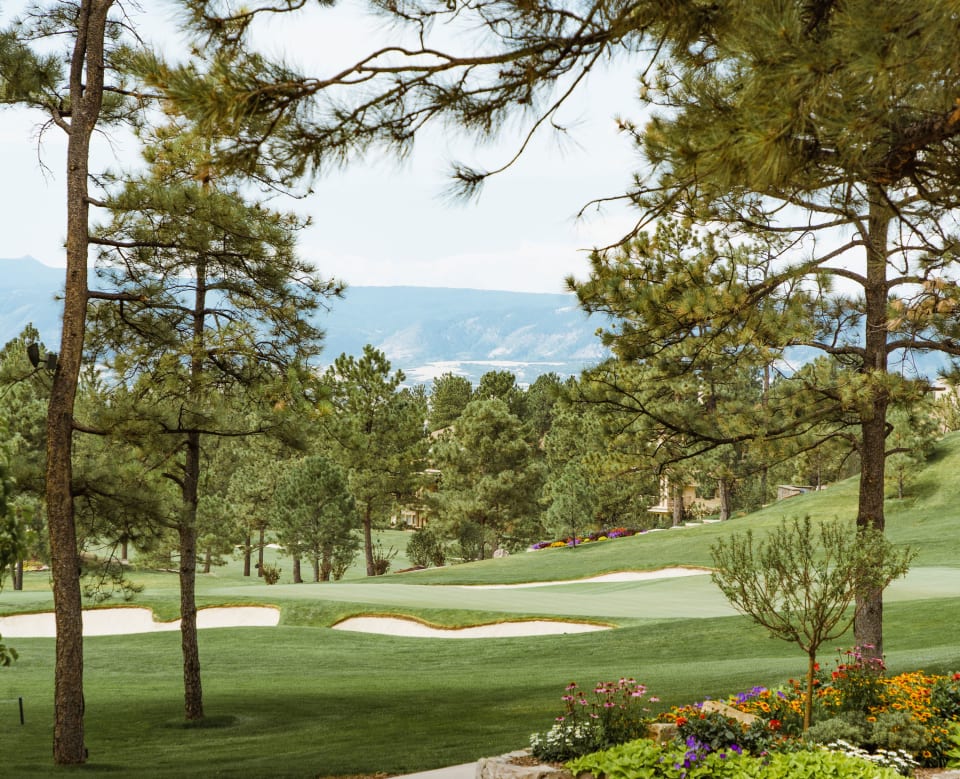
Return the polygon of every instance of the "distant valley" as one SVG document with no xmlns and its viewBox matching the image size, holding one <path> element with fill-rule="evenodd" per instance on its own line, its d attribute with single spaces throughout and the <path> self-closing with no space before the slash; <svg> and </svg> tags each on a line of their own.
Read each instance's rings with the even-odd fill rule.
<svg viewBox="0 0 960 779">
<path fill-rule="evenodd" d="M 323 361 L 330 362 L 341 353 L 358 355 L 368 342 L 384 352 L 395 367 L 404 370 L 411 384 L 431 382 L 434 377 L 448 371 L 465 376 L 476 383 L 484 372 L 495 369 L 511 370 L 521 383 L 531 383 L 541 374 L 553 371 L 563 376 L 573 375 L 605 358 L 606 352 L 595 332 L 604 320 L 585 316 L 572 295 L 527 293 L 427 287 L 349 287 L 343 299 L 333 301 L 330 312 L 320 315 L 317 323 L 326 330 Z M 61 305 L 57 298 L 63 289 L 64 269 L 46 266 L 31 257 L 0 260 L 0 337 L 5 344 L 32 321 L 47 348 L 56 352 L 59 339 Z"/>
</svg>

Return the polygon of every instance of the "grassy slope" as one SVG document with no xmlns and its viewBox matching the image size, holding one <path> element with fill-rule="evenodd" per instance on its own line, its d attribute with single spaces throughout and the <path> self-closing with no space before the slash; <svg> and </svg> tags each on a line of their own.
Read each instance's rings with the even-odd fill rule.
<svg viewBox="0 0 960 779">
<path fill-rule="evenodd" d="M 177 634 L 90 638 L 85 641 L 89 764 L 76 772 L 88 776 L 197 776 L 300 777 L 383 771 L 398 773 L 465 761 L 523 745 L 530 731 L 547 727 L 557 710 L 562 687 L 573 678 L 584 684 L 625 675 L 637 676 L 669 705 L 779 681 L 801 672 L 803 660 L 791 646 L 772 640 L 742 617 L 732 616 L 703 576 L 654 582 L 579 585 L 523 590 L 470 590 L 436 585 L 582 578 L 599 572 L 708 564 L 710 543 L 721 534 L 750 527 L 761 533 L 785 517 L 808 513 L 817 518 L 852 517 L 857 483 L 848 482 L 816 495 L 804 496 L 729 523 L 652 534 L 568 550 L 548 550 L 477 564 L 333 585 L 282 585 L 270 588 L 239 576 L 235 565 L 201 578 L 201 603 L 267 602 L 283 607 L 282 624 L 276 629 L 214 630 L 201 632 L 205 697 L 212 728 L 183 728 Z M 915 546 L 919 553 L 909 580 L 895 586 L 886 600 L 886 639 L 889 665 L 896 670 L 920 667 L 933 671 L 960 669 L 960 544 L 954 531 L 960 511 L 960 435 L 945 440 L 907 499 L 888 505 L 888 533 L 893 540 Z M 16 639 L 21 658 L 12 668 L 0 670 L 0 775 L 39 777 L 57 775 L 50 765 L 53 641 Z M 542 615 L 592 619 L 623 626 L 603 633 L 538 638 L 467 641 L 395 638 L 335 632 L 326 627 L 344 616 L 365 612 L 410 614 L 438 624 L 454 625 Z M 165 618 L 176 617 L 175 580 L 170 575 L 150 574 L 139 603 L 151 605 Z M 0 613 L 49 607 L 43 575 L 33 575 L 29 593 L 0 593 Z M 17 723 L 16 696 L 25 697 L 27 725 Z M 406 537 L 399 533 L 388 542 L 402 549 Z"/>
</svg>

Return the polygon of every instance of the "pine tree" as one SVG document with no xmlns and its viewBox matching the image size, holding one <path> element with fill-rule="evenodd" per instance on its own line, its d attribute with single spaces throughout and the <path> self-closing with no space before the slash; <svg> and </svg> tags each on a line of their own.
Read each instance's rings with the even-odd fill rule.
<svg viewBox="0 0 960 779">
<path fill-rule="evenodd" d="M 284 181 L 327 169 L 375 145 L 407 151 L 422 126 L 441 118 L 481 138 L 495 134 L 509 119 L 526 119 L 528 135 L 552 124 L 559 108 L 597 63 L 608 56 L 638 61 L 642 99 L 664 108 L 643 126 L 624 120 L 621 128 L 635 137 L 645 161 L 628 198 L 639 207 L 638 230 L 671 215 L 723 229 L 733 242 L 758 237 L 770 261 L 752 265 L 755 273 L 723 280 L 708 298 L 715 333 L 733 326 L 747 352 L 750 341 L 774 349 L 796 346 L 820 349 L 851 370 L 848 381 L 819 394 L 817 413 L 829 405 L 854 414 L 861 475 L 858 527 L 882 529 L 887 408 L 922 391 L 888 369 L 910 349 L 960 356 L 960 334 L 956 320 L 960 290 L 954 280 L 959 124 L 955 85 L 960 65 L 955 8 L 945 0 L 904 3 L 893 0 L 685 3 L 648 0 L 626 4 L 597 0 L 575 8 L 497 0 L 477 7 L 428 3 L 380 4 L 382 12 L 420 32 L 419 45 L 372 52 L 328 78 L 304 76 L 247 50 L 245 34 L 261 15 L 302 6 L 255 3 L 229 18 L 217 17 L 206 1 L 186 0 L 189 19 L 223 44 L 204 68 L 166 68 L 154 57 L 140 62 L 141 71 L 196 118 L 230 127 L 231 142 L 222 150 L 233 165 L 263 166 Z M 446 21 L 476 25 L 484 34 L 478 48 L 462 55 L 430 37 Z M 857 641 L 882 649 L 882 600 L 878 591 L 858 610 Z M 467 192 L 474 192 L 489 173 L 458 164 L 454 173 Z M 778 301 L 763 318 L 754 313 L 768 297 Z M 688 279 L 686 269 L 675 266 L 672 287 Z"/>
<path fill-rule="evenodd" d="M 57 126 L 67 134 L 66 270 L 59 358 L 53 379 L 47 420 L 46 498 L 57 638 L 55 667 L 53 755 L 55 764 L 81 764 L 87 759 L 83 723 L 83 667 L 81 593 L 77 572 L 79 568 L 71 479 L 73 412 L 83 351 L 86 305 L 94 293 L 87 288 L 89 209 L 89 152 L 91 139 L 96 128 L 122 119 L 127 111 L 122 90 L 107 92 L 104 87 L 110 57 L 123 35 L 123 25 L 110 16 L 114 0 L 83 0 L 53 3 L 47 8 L 32 8 L 23 21 L 0 33 L 0 103 L 36 107 L 45 117 L 47 126 Z M 69 42 L 65 55 L 37 53 L 25 41 L 63 40 Z"/>
<path fill-rule="evenodd" d="M 346 477 L 333 462 L 321 455 L 314 455 L 290 463 L 274 495 L 277 537 L 287 553 L 299 557 L 308 557 L 313 563 L 313 582 L 329 581 L 332 574 L 337 580 L 355 556 L 360 546 L 355 503 L 348 490 Z"/>
<path fill-rule="evenodd" d="M 425 434 L 427 412 L 425 399 L 401 388 L 405 378 L 401 370 L 391 373 L 391 365 L 383 353 L 368 344 L 359 359 L 342 353 L 326 373 L 324 380 L 334 410 L 322 420 L 331 447 L 328 454 L 346 471 L 348 488 L 358 507 L 363 531 L 363 544 L 367 576 L 376 576 L 372 531 L 374 527 L 385 524 L 393 510 L 405 502 L 415 500 L 425 462 L 427 441 Z"/>
<path fill-rule="evenodd" d="M 293 412 L 300 387 L 311 379 L 308 361 L 319 352 L 321 333 L 307 319 L 339 286 L 316 278 L 295 253 L 295 233 L 303 224 L 296 218 L 244 200 L 237 183 L 221 177 L 205 153 L 206 143 L 189 129 L 175 123 L 156 131 L 146 153 L 150 172 L 120 184 L 107 202 L 114 219 L 95 236 L 101 247 L 99 273 L 115 291 L 114 298 L 97 304 L 92 312 L 91 349 L 129 390 L 125 409 L 133 418 L 102 417 L 104 429 L 122 427 L 145 446 L 167 451 L 170 459 L 164 472 L 180 491 L 180 508 L 174 526 L 179 538 L 180 602 L 186 717 L 191 720 L 203 718 L 195 594 L 198 525 L 203 437 L 254 435 L 278 427 L 282 412 Z"/>
<path fill-rule="evenodd" d="M 470 381 L 464 377 L 450 373 L 446 373 L 434 379 L 429 401 L 430 411 L 429 422 L 431 431 L 436 432 L 452 425 L 460 415 L 470 400 L 473 390 Z"/>
<path fill-rule="evenodd" d="M 509 409 L 504 399 L 472 400 L 451 431 L 433 447 L 432 453 L 437 467 L 441 472 L 439 492 L 435 496 L 441 521 L 451 534 L 462 535 L 467 530 L 476 529 L 478 558 L 484 560 L 489 540 L 497 547 L 503 542 L 527 543 L 540 535 L 539 506 L 542 472 L 531 445 L 524 439 L 521 422 Z"/>
</svg>

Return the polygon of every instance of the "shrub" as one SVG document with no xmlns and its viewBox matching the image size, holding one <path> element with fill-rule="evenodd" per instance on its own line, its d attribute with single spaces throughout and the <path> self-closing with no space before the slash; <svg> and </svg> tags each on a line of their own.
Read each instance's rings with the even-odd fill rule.
<svg viewBox="0 0 960 779">
<path fill-rule="evenodd" d="M 397 556 L 398 552 L 395 548 L 391 546 L 385 551 L 379 541 L 374 545 L 372 559 L 374 575 L 378 576 L 385 575 L 389 570 L 391 566 L 391 560 Z"/>
<path fill-rule="evenodd" d="M 264 582 L 268 585 L 274 585 L 279 581 L 281 570 L 278 566 L 271 564 L 263 564 L 260 569 Z"/>
<path fill-rule="evenodd" d="M 956 767 L 960 768 L 960 723 L 955 723 L 949 728 L 948 737 L 952 747 L 944 753 L 950 767 Z"/>
<path fill-rule="evenodd" d="M 901 711 L 887 711 L 878 714 L 869 734 L 869 741 L 878 747 L 896 750 L 903 750 L 912 754 L 920 754 L 929 741 L 929 735 L 923 725 L 907 712 Z"/>
<path fill-rule="evenodd" d="M 803 736 L 809 742 L 827 745 L 832 742 L 846 742 L 854 744 L 862 744 L 866 742 L 868 729 L 865 717 L 861 714 L 847 713 L 820 721 L 810 727 Z"/>
<path fill-rule="evenodd" d="M 931 694 L 931 704 L 939 716 L 947 720 L 960 719 L 960 673 L 955 673 L 951 676 L 939 678 L 932 687 Z"/>
<path fill-rule="evenodd" d="M 416 531 L 406 547 L 406 555 L 415 566 L 428 567 L 431 563 L 437 566 L 445 565 L 445 551 L 443 542 L 436 532 L 428 528 L 423 528 Z"/>
<path fill-rule="evenodd" d="M 581 690 L 575 682 L 567 685 L 561 698 L 565 708 L 554 724 L 547 732 L 532 734 L 530 740 L 531 751 L 538 759 L 553 761 L 564 760 L 591 752 L 601 748 L 639 738 L 645 734 L 650 721 L 648 708 L 644 707 L 646 688 L 632 679 L 621 678 L 618 682 L 600 682 L 590 691 Z"/>
<path fill-rule="evenodd" d="M 473 523 L 464 523 L 458 535 L 457 550 L 460 558 L 464 561 L 471 561 L 480 559 L 484 538 L 484 531 L 482 527 Z"/>
<path fill-rule="evenodd" d="M 831 686 L 836 693 L 835 704 L 840 711 L 866 712 L 880 704 L 883 686 L 881 679 L 885 670 L 883 659 L 864 655 L 861 649 L 869 649 L 873 647 L 855 647 L 847 650 L 838 650 L 838 657 L 835 670 L 831 673 Z"/>
<path fill-rule="evenodd" d="M 680 739 L 685 740 L 694 739 L 714 751 L 735 745 L 739 746 L 744 730 L 742 723 L 734 719 L 729 718 L 718 712 L 710 712 L 678 721 L 678 735 Z"/>
<path fill-rule="evenodd" d="M 567 762 L 567 768 L 575 775 L 586 772 L 612 779 L 639 777 L 646 779 L 794 779 L 800 777 L 831 777 L 835 779 L 895 779 L 898 775 L 895 770 L 869 762 L 858 756 L 822 750 L 775 753 L 759 758 L 734 750 L 715 751 L 693 739 L 661 746 L 647 739 L 640 739 Z"/>
</svg>

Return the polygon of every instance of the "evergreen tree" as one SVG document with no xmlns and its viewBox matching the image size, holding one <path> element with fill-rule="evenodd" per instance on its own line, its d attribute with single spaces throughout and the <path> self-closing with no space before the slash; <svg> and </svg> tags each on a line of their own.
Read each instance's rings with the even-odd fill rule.
<svg viewBox="0 0 960 779">
<path fill-rule="evenodd" d="M 8 497 L 8 512 L 17 519 L 23 533 L 23 554 L 49 563 L 44 508 L 44 460 L 46 441 L 46 416 L 52 376 L 45 362 L 36 368 L 31 365 L 27 351 L 29 344 L 36 344 L 40 355 L 46 355 L 47 349 L 39 340 L 39 332 L 30 324 L 17 337 L 7 343 L 0 351 L 0 417 L 6 418 L 10 453 L 8 463 L 11 485 Z M 23 559 L 13 561 L 13 589 L 22 589 Z"/>
<path fill-rule="evenodd" d="M 290 464 L 280 482 L 273 499 L 277 537 L 287 553 L 299 557 L 307 557 L 312 561 L 314 582 L 329 581 L 332 576 L 338 580 L 354 558 L 360 546 L 355 502 L 348 491 L 346 477 L 334 463 L 322 456 L 310 456 Z"/>
<path fill-rule="evenodd" d="M 657 492 L 657 464 L 652 458 L 639 456 L 635 451 L 623 451 L 612 428 L 605 425 L 599 406 L 582 401 L 579 384 L 571 384 L 568 390 L 572 402 L 563 402 L 556 411 L 553 423 L 544 440 L 547 471 L 544 498 L 555 500 L 567 490 L 566 484 L 572 482 L 575 492 L 586 491 L 581 499 L 574 499 L 586 509 L 593 507 L 593 514 L 578 514 L 581 529 L 598 529 L 617 526 L 648 527 L 653 519 L 647 510 L 654 503 Z M 562 523 L 569 512 L 553 509 L 551 502 L 548 506 L 545 520 L 563 535 L 569 531 L 556 524 L 558 520 Z"/>
<path fill-rule="evenodd" d="M 441 474 L 440 487 L 435 496 L 441 522 L 455 535 L 462 535 L 471 528 L 476 528 L 478 557 L 484 560 L 488 542 L 528 543 L 540 534 L 539 507 L 542 472 L 531 445 L 525 441 L 520 420 L 510 412 L 505 400 L 493 399 L 471 401 L 452 430 L 433 446 L 433 457 Z"/>
<path fill-rule="evenodd" d="M 123 119 L 128 113 L 123 88 L 105 91 L 105 77 L 127 23 L 110 16 L 114 0 L 80 0 L 33 7 L 22 20 L 0 33 L 0 103 L 33 107 L 45 116 L 45 127 L 59 127 L 67 134 L 66 186 L 66 277 L 58 364 L 54 373 L 47 418 L 47 449 L 45 486 L 56 626 L 53 753 L 55 764 L 82 764 L 86 759 L 83 719 L 83 667 L 81 597 L 72 487 L 71 451 L 74 428 L 73 413 L 82 360 L 87 302 L 98 293 L 87 289 L 89 209 L 93 200 L 89 192 L 89 148 L 95 129 Z M 65 41 L 66 52 L 38 52 L 48 41 Z M 36 50 L 27 42 L 37 42 Z"/>
<path fill-rule="evenodd" d="M 348 486 L 360 512 L 367 576 L 376 576 L 372 531 L 375 526 L 385 524 L 393 510 L 403 503 L 415 499 L 425 461 L 427 440 L 425 434 L 427 413 L 425 398 L 400 388 L 405 378 L 401 370 L 391 374 L 391 365 L 383 353 L 367 344 L 359 358 L 342 354 L 326 372 L 324 380 L 334 410 L 322 420 L 327 435 L 332 445 L 329 455 L 346 471 Z"/>
<path fill-rule="evenodd" d="M 281 179 L 319 171 L 375 144 L 406 151 L 420 128 L 436 117 L 446 119 L 483 138 L 517 115 L 527 119 L 529 134 L 552 123 L 559 108 L 597 62 L 608 55 L 638 58 L 642 99 L 664 109 L 643 127 L 623 120 L 623 130 L 635 136 L 646 163 L 628 198 L 640 208 L 638 230 L 674 213 L 698 223 L 721 225 L 735 247 L 742 236 L 759 237 L 767 260 L 704 288 L 680 263 L 672 280 L 651 279 L 669 289 L 692 279 L 699 303 L 677 323 L 677 333 L 710 319 L 714 333 L 734 326 L 741 337 L 738 353 L 752 340 L 773 352 L 793 345 L 820 349 L 852 370 L 844 387 L 832 386 L 817 400 L 855 415 L 861 472 L 857 527 L 882 529 L 887 410 L 918 396 L 922 389 L 887 369 L 909 350 L 938 351 L 960 357 L 956 317 L 960 290 L 955 280 L 958 122 L 955 88 L 960 56 L 953 43 L 960 24 L 952 4 L 944 0 L 758 3 L 750 0 L 701 5 L 643 0 L 625 5 L 603 0 L 572 8 L 500 0 L 468 7 L 416 2 L 378 5 L 383 12 L 420 33 L 417 45 L 364 55 L 329 78 L 306 78 L 243 48 L 246 32 L 261 15 L 302 6 L 255 3 L 225 19 L 200 0 L 184 0 L 190 19 L 223 43 L 206 68 L 164 68 L 155 60 L 141 62 L 141 69 L 194 116 L 232 128 L 225 156 L 237 165 L 266 165 Z M 879 590 L 858 606 L 857 641 L 882 651 L 882 600 Z M 447 20 L 483 30 L 480 48 L 463 55 L 437 41 Z M 475 191 L 489 173 L 458 165 L 455 173 L 467 192 Z M 611 282 L 610 296 L 622 295 Z"/>
<path fill-rule="evenodd" d="M 220 177 L 205 152 L 207 141 L 176 123 L 157 130 L 146 151 L 149 173 L 123 182 L 106 202 L 114 218 L 97 233 L 101 249 L 98 273 L 116 290 L 113 301 L 100 302 L 92 308 L 91 357 L 103 360 L 122 384 L 130 388 L 125 419 L 106 414 L 100 424 L 106 430 L 124 425 L 127 433 L 170 455 L 164 473 L 180 490 L 180 510 L 176 521 L 181 595 L 181 642 L 184 661 L 185 713 L 188 720 L 203 718 L 195 593 L 198 524 L 203 438 L 212 435 L 240 436 L 261 433 L 278 426 L 284 412 L 292 411 L 303 383 L 310 381 L 308 361 L 319 352 L 321 333 L 308 322 L 309 315 L 340 289 L 335 283 L 319 281 L 295 253 L 295 232 L 303 225 L 299 219 L 244 200 L 237 182 Z"/>
<path fill-rule="evenodd" d="M 429 404 L 430 409 L 429 422 L 431 431 L 438 431 L 450 426 L 455 422 L 471 399 L 473 389 L 469 379 L 448 372 L 434 379 Z"/>
<path fill-rule="evenodd" d="M 549 431 L 552 424 L 554 410 L 563 393 L 563 385 L 559 376 L 554 372 L 548 372 L 539 376 L 526 390 L 525 395 L 523 420 L 530 429 L 533 436 L 539 441 Z"/>
<path fill-rule="evenodd" d="M 928 1 L 919 5 L 858 0 L 844 3 L 728 3 L 711 15 L 699 17 L 667 49 L 660 77 L 648 84 L 647 100 L 669 106 L 643 127 L 631 127 L 651 171 L 634 193 L 646 220 L 674 210 L 692 219 L 724 224 L 728 235 L 760 236 L 770 248 L 765 262 L 755 262 L 753 274 L 723 281 L 704 299 L 714 307 L 686 317 L 688 323 L 707 315 L 753 329 L 752 340 L 775 348 L 806 347 L 822 351 L 845 367 L 840 383 L 801 390 L 834 416 L 853 417 L 861 469 L 857 526 L 884 530 L 884 490 L 889 408 L 913 402 L 927 389 L 926 379 L 912 381 L 891 368 L 913 349 L 958 355 L 956 313 L 960 290 L 955 280 L 958 134 L 954 84 L 960 56 L 948 42 L 959 24 L 948 3 Z M 859 594 L 856 641 L 882 654 L 882 597 L 879 590 Z M 779 310 L 777 332 L 755 314 L 761 302 L 768 311 Z M 681 273 L 657 282 L 678 284 L 685 275 Z"/>
<path fill-rule="evenodd" d="M 517 385 L 515 373 L 505 370 L 495 370 L 484 373 L 471 396 L 471 400 L 479 400 L 500 399 L 506 404 L 511 414 L 521 419 L 525 417 L 526 407 L 526 400 L 523 390 Z"/>
<path fill-rule="evenodd" d="M 916 473 L 921 469 L 932 452 L 940 435 L 932 399 L 926 397 L 924 400 L 906 407 L 898 406 L 891 409 L 889 416 L 892 428 L 888 438 L 887 487 L 892 486 L 896 498 L 902 500 Z"/>
</svg>

